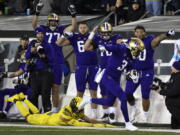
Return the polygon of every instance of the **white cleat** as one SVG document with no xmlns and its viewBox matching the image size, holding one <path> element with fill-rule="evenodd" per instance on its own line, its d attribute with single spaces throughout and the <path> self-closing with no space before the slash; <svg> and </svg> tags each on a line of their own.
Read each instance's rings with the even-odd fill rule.
<svg viewBox="0 0 180 135">
<path fill-rule="evenodd" d="M 139 129 L 135 126 L 131 124 L 133 123 L 127 122 L 129 123 L 125 123 L 125 129 L 129 130 L 130 131 L 135 131 Z"/>
<path fill-rule="evenodd" d="M 109 116 L 109 123 L 112 124 L 116 122 L 115 115 L 114 113 L 110 113 Z"/>
<path fill-rule="evenodd" d="M 83 99 L 80 104 L 78 108 L 78 110 L 82 110 L 86 104 L 91 103 L 91 98 L 87 97 L 83 98 Z"/>
</svg>

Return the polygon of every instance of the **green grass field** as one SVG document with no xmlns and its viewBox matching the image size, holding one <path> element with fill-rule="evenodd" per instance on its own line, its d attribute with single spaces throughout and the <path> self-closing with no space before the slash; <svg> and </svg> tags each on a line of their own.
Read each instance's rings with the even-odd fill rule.
<svg viewBox="0 0 180 135">
<path fill-rule="evenodd" d="M 51 128 L 33 127 L 2 127 L 4 126 L 0 127 L 0 135 L 179 135 L 179 133 L 165 132 L 158 132 L 140 131 L 131 132 L 129 131 L 121 131 L 105 130 L 87 129 L 73 129 L 55 128 Z"/>
</svg>

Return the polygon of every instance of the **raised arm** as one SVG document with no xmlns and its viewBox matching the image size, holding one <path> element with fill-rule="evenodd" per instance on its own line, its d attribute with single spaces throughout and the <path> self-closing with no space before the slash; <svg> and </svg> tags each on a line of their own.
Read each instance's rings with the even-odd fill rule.
<svg viewBox="0 0 180 135">
<path fill-rule="evenodd" d="M 93 28 L 95 29 L 93 29 L 85 43 L 84 48 L 85 51 L 92 50 L 93 48 L 92 43 L 93 39 L 98 27 L 97 26 Z"/>
<path fill-rule="evenodd" d="M 43 0 L 39 0 L 39 3 L 38 1 L 37 6 L 35 3 L 36 9 L 34 10 L 36 10 L 35 14 L 32 19 L 32 25 L 33 29 L 36 29 L 38 26 L 37 21 L 38 23 L 38 17 L 40 13 L 40 12 L 44 5 L 42 1 Z"/>
<path fill-rule="evenodd" d="M 67 27 L 64 31 L 64 32 L 67 31 L 75 31 L 75 30 L 77 27 L 77 23 L 76 14 L 77 14 L 75 6 L 72 4 L 68 7 L 68 9 L 72 17 L 71 24 L 71 25 Z"/>
<path fill-rule="evenodd" d="M 152 40 L 151 45 L 154 50 L 158 45 L 159 45 L 161 41 L 165 39 L 175 35 L 175 31 L 172 29 L 170 29 L 167 33 L 161 34 Z"/>
</svg>

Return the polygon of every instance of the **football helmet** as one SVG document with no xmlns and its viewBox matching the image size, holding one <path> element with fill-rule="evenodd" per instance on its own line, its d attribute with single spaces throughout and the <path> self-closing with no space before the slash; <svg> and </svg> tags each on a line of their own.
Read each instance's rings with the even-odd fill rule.
<svg viewBox="0 0 180 135">
<path fill-rule="evenodd" d="M 47 20 L 48 18 L 48 26 L 49 26 L 51 30 L 55 30 L 58 25 L 59 21 L 59 19 L 60 19 L 58 15 L 54 13 L 50 13 L 52 14 L 49 14 Z"/>
<path fill-rule="evenodd" d="M 144 50 L 144 45 L 143 41 L 138 38 L 131 38 L 131 39 L 128 43 L 128 44 L 131 54 L 133 57 L 134 58 L 138 57 L 139 53 Z"/>
<path fill-rule="evenodd" d="M 110 39 L 112 35 L 112 31 L 113 29 L 111 24 L 107 22 L 106 22 L 102 24 L 101 24 L 99 28 L 99 32 L 102 39 L 107 40 L 109 40 Z"/>
<path fill-rule="evenodd" d="M 59 19 L 60 19 L 58 15 L 54 13 L 50 13 L 48 16 L 48 21 L 59 21 Z"/>
<path fill-rule="evenodd" d="M 82 98 L 80 97 L 75 97 L 71 100 L 70 105 L 70 106 L 73 112 L 75 112 L 79 111 L 78 108 L 82 100 Z"/>
</svg>

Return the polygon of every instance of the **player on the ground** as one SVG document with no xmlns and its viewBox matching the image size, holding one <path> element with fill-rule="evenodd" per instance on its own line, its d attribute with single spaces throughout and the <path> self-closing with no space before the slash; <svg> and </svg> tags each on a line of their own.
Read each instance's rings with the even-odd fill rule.
<svg viewBox="0 0 180 135">
<path fill-rule="evenodd" d="M 106 69 L 108 61 L 110 57 L 111 55 L 112 57 L 112 52 L 110 52 L 107 50 L 102 50 L 101 52 L 101 47 L 108 44 L 122 42 L 122 36 L 119 34 L 112 34 L 112 31 L 113 29 L 110 23 L 106 22 L 102 24 L 101 24 L 98 30 L 98 33 L 94 35 L 93 39 L 88 39 L 85 45 L 84 49 L 87 51 L 93 50 L 97 48 L 98 49 L 99 61 L 99 69 L 97 73 L 97 75 L 101 73 L 102 71 Z M 115 122 L 115 111 L 116 111 L 114 106 L 112 106 L 108 108 L 107 106 L 103 106 L 103 111 L 104 113 L 101 119 L 104 121 L 109 121 L 111 123 Z M 102 98 L 107 96 L 106 92 L 107 92 L 106 88 L 101 83 L 99 84 L 101 91 Z M 120 83 L 120 80 L 119 81 Z"/>
<path fill-rule="evenodd" d="M 59 17 L 57 14 L 53 13 L 49 14 L 47 19 L 48 19 L 47 25 L 40 25 L 40 26 L 37 24 L 38 20 L 38 17 L 43 6 L 43 4 L 40 0 L 36 7 L 36 13 L 33 17 L 32 24 L 32 26 L 35 30 L 35 28 L 39 27 L 44 30 L 44 37 L 45 41 L 46 41 L 53 46 L 54 50 L 55 59 L 54 72 L 54 83 L 52 89 L 52 100 L 53 106 L 52 110 L 55 112 L 57 112 L 59 107 L 59 93 L 60 85 L 62 81 L 62 65 L 64 62 L 64 57 L 62 51 L 62 47 L 56 45 L 55 43 L 58 38 L 63 34 L 63 31 L 70 30 L 74 29 L 76 26 L 76 11 L 74 5 L 70 5 L 69 8 L 72 18 L 72 25 L 68 27 L 64 25 L 60 25 L 59 22 Z"/>
<path fill-rule="evenodd" d="M 84 109 L 78 110 L 78 107 L 82 100 L 82 98 L 78 97 L 73 98 L 69 104 L 65 106 L 56 113 L 52 111 L 42 114 L 40 114 L 38 109 L 27 99 L 25 97 L 23 93 L 19 93 L 21 94 L 17 94 L 5 100 L 7 101 L 15 103 L 21 114 L 24 116 L 28 123 L 32 124 L 33 125 L 43 125 L 62 126 L 77 126 L 96 127 L 115 127 L 115 126 L 107 124 L 104 124 L 95 120 L 88 118 L 84 113 Z M 86 122 L 82 122 L 78 120 L 80 119 L 85 121 Z M 26 104 L 27 106 L 27 107 L 25 106 Z"/>
<path fill-rule="evenodd" d="M 88 83 L 91 96 L 91 97 L 96 98 L 97 96 L 97 83 L 94 81 L 96 73 L 97 73 L 98 69 L 98 67 L 97 54 L 95 50 L 87 51 L 84 50 L 84 45 L 86 41 L 88 38 L 89 34 L 88 29 L 89 31 L 88 25 L 85 23 L 81 22 L 78 26 L 78 33 L 72 32 L 74 31 L 69 31 L 64 33 L 63 37 L 59 38 L 57 42 L 58 45 L 63 45 L 63 42 L 67 40 L 68 38 L 68 41 L 72 46 L 74 50 L 76 58 L 76 65 L 75 78 L 77 89 L 77 96 L 79 97 L 83 97 L 86 87 L 86 83 Z M 92 118 L 96 118 L 97 110 L 97 105 L 92 104 L 92 109 L 91 116 Z"/>
<path fill-rule="evenodd" d="M 150 106 L 150 102 L 149 98 L 150 92 L 150 88 L 152 84 L 154 75 L 154 62 L 153 58 L 154 54 L 154 49 L 159 45 L 161 41 L 175 34 L 174 30 L 170 30 L 166 33 L 164 34 L 160 34 L 160 35 L 156 37 L 153 35 L 146 35 L 146 31 L 144 27 L 142 26 L 136 26 L 134 30 L 135 37 L 136 37 L 142 40 L 145 46 L 145 49 L 140 53 L 133 66 L 133 69 L 136 69 L 139 73 L 139 78 L 137 82 L 133 82 L 132 80 L 127 80 L 126 85 L 125 92 L 126 90 L 127 98 L 129 103 L 136 113 L 134 113 L 134 117 L 138 112 L 138 109 L 135 104 L 135 99 L 133 95 L 133 94 L 139 85 L 141 85 L 142 101 L 142 103 L 144 114 L 147 122 L 149 108 Z"/>
</svg>

